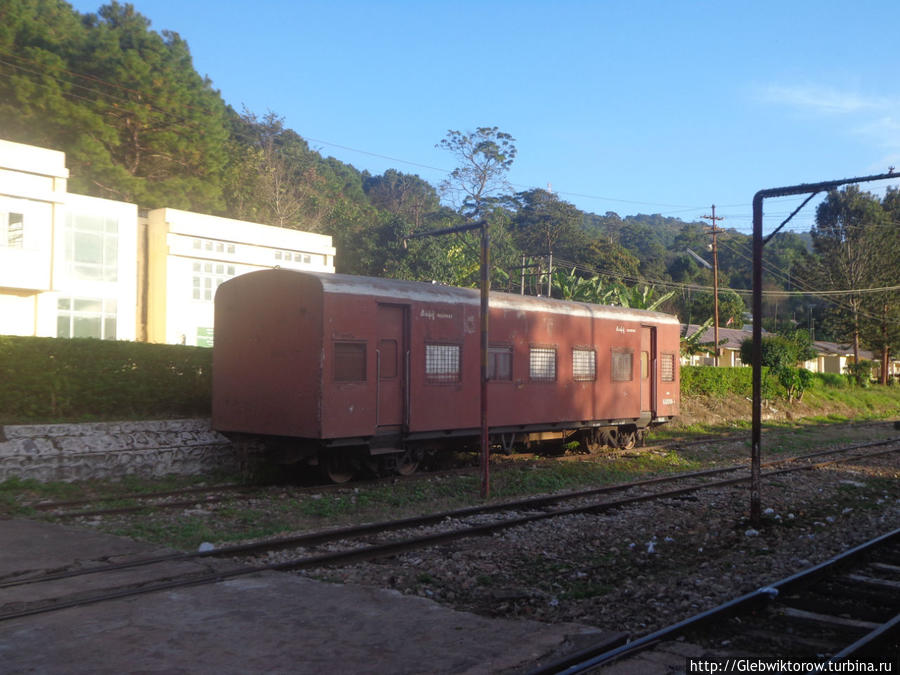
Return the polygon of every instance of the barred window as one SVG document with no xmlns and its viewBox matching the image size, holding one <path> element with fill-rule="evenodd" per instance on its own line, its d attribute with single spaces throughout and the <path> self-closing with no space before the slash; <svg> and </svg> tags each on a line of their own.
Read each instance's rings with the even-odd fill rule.
<svg viewBox="0 0 900 675">
<path fill-rule="evenodd" d="M 530 379 L 534 381 L 556 381 L 556 348 L 552 347 L 548 348 L 544 347 L 532 347 L 530 350 Z"/>
<path fill-rule="evenodd" d="M 425 344 L 425 369 L 426 381 L 430 383 L 454 383 L 460 381 L 460 346 L 444 344 Z"/>
<path fill-rule="evenodd" d="M 488 380 L 501 381 L 510 381 L 512 378 L 512 347 L 508 346 L 491 346 L 488 350 L 487 373 Z"/>
<path fill-rule="evenodd" d="M 334 342 L 334 381 L 339 382 L 362 382 L 366 380 L 366 342 Z"/>
<path fill-rule="evenodd" d="M 596 352 L 592 349 L 578 348 L 574 348 L 572 353 L 573 363 L 573 379 L 576 381 L 592 381 L 596 379 Z"/>
<path fill-rule="evenodd" d="M 674 354 L 664 353 L 660 355 L 660 362 L 661 380 L 664 382 L 673 382 L 675 378 L 675 358 Z"/>
<path fill-rule="evenodd" d="M 633 351 L 629 349 L 614 349 L 611 354 L 611 372 L 612 380 L 618 382 L 629 381 L 633 381 Z"/>
</svg>

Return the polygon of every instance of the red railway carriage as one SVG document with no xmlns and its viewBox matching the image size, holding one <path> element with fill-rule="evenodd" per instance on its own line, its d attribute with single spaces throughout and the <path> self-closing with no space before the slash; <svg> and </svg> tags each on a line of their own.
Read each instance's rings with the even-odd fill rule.
<svg viewBox="0 0 900 675">
<path fill-rule="evenodd" d="M 353 463 L 385 461 L 401 472 L 412 470 L 420 453 L 466 437 L 477 441 L 480 425 L 480 297 L 478 291 L 424 283 L 274 269 L 249 273 L 223 283 L 216 294 L 214 357 L 213 426 L 223 432 L 263 435 L 280 442 L 281 454 L 296 460 L 324 461 L 333 477 L 349 475 Z M 506 446 L 552 436 L 563 439 L 574 434 L 588 446 L 601 443 L 628 445 L 648 426 L 662 423 L 678 413 L 679 373 L 679 325 L 675 317 L 660 313 L 491 292 L 490 299 L 488 374 L 488 421 L 492 440 Z"/>
</svg>

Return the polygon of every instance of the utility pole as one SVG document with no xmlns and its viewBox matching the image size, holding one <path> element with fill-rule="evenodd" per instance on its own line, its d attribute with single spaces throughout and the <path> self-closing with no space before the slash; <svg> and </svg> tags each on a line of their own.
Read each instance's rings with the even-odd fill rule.
<svg viewBox="0 0 900 675">
<path fill-rule="evenodd" d="M 704 216 L 701 218 L 711 220 L 712 247 L 713 259 L 713 276 L 714 298 L 714 366 L 719 367 L 719 341 L 718 328 L 719 324 L 718 295 L 718 272 L 717 249 L 717 234 L 721 231 L 717 227 L 717 220 L 724 220 L 724 217 L 717 217 L 715 214 L 715 205 L 711 205 L 712 215 Z"/>
<path fill-rule="evenodd" d="M 480 229 L 481 237 L 480 282 L 480 434 L 481 456 L 481 496 L 484 500 L 490 497 L 490 472 L 489 468 L 490 452 L 488 418 L 488 369 L 489 335 L 488 329 L 490 280 L 490 255 L 489 223 L 485 220 L 440 230 L 417 233 L 410 235 L 406 239 L 437 236 Z M 404 239 L 404 249 L 407 244 Z"/>
</svg>

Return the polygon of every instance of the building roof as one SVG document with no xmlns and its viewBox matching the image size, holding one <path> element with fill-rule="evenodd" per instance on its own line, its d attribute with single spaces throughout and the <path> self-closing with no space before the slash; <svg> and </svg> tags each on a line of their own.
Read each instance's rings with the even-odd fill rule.
<svg viewBox="0 0 900 675">
<path fill-rule="evenodd" d="M 752 329 L 735 329 L 719 327 L 719 340 L 724 342 L 720 348 L 739 351 L 744 340 L 752 338 Z M 825 341 L 813 341 L 813 347 L 821 356 L 852 356 L 853 352 L 851 345 Z M 695 324 L 681 324 L 681 336 L 684 337 L 697 331 L 700 326 Z M 712 343 L 714 339 L 714 330 L 711 326 L 706 329 L 701 337 L 701 341 Z M 860 349 L 860 358 L 870 360 L 874 358 L 874 353 L 870 350 Z M 763 329 L 762 335 L 772 335 Z"/>
<path fill-rule="evenodd" d="M 719 327 L 718 331 L 721 348 L 739 351 L 742 343 L 748 339 L 752 339 L 752 330 L 727 328 Z M 681 336 L 684 337 L 697 331 L 701 325 L 691 324 L 681 324 Z M 714 340 L 714 329 L 711 325 L 704 332 L 701 337 L 701 341 L 712 343 Z M 763 334 L 768 334 L 765 330 Z"/>
<path fill-rule="evenodd" d="M 308 277 L 317 279 L 324 293 L 359 295 L 373 295 L 381 297 L 426 302 L 464 304 L 476 306 L 480 305 L 480 291 L 476 289 L 460 288 L 433 283 L 283 269 L 255 271 L 241 276 L 283 274 L 297 275 L 297 279 Z M 514 311 L 536 311 L 635 322 L 652 320 L 657 323 L 677 325 L 677 317 L 659 312 L 614 306 L 606 306 L 534 296 L 520 295 L 491 291 L 489 297 L 490 307 Z M 224 283 L 234 284 L 240 277 Z"/>
</svg>

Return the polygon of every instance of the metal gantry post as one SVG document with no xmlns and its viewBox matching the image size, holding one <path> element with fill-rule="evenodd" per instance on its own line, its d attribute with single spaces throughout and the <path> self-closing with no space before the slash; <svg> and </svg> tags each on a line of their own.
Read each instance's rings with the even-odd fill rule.
<svg viewBox="0 0 900 675">
<path fill-rule="evenodd" d="M 761 456 L 762 344 L 762 262 L 764 245 L 796 215 L 816 194 L 850 184 L 900 178 L 892 169 L 888 173 L 809 184 L 804 184 L 761 190 L 756 193 L 753 199 L 753 290 L 752 307 L 753 311 L 752 352 L 752 389 L 751 482 L 750 517 L 753 525 L 758 526 L 761 520 L 761 478 L 760 474 Z M 765 198 L 787 196 L 802 194 L 810 195 L 773 231 L 764 239 L 762 230 L 763 220 L 763 202 Z"/>
<path fill-rule="evenodd" d="M 490 288 L 489 267 L 489 229 L 487 220 L 482 220 L 481 225 L 481 302 L 480 333 L 481 343 L 480 400 L 481 422 L 481 471 L 482 477 L 481 496 L 485 499 L 490 498 L 489 453 L 490 449 L 488 427 L 488 371 L 489 337 L 488 327 L 489 317 L 489 292 Z"/>
</svg>

